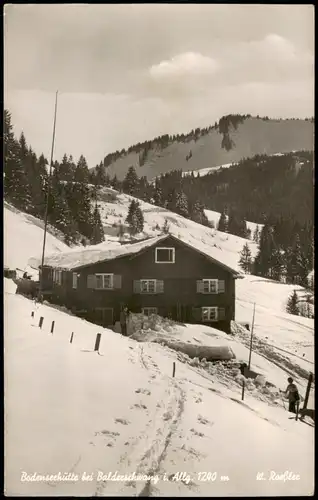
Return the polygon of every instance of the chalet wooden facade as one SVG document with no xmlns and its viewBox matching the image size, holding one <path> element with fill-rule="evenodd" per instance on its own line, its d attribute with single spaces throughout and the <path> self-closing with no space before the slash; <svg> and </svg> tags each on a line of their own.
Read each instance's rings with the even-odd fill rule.
<svg viewBox="0 0 318 500">
<path fill-rule="evenodd" d="M 230 332 L 230 322 L 235 318 L 235 278 L 239 276 L 238 272 L 191 245 L 172 235 L 166 235 L 126 246 L 118 251 L 112 249 L 94 252 L 90 249 L 62 254 L 56 259 L 46 259 L 43 269 L 44 291 L 51 293 L 52 301 L 62 304 L 89 320 L 109 327 L 119 320 L 121 306 L 126 305 L 133 312 L 142 312 L 147 315 L 156 314 L 174 319 L 181 322 L 207 324 L 226 332 Z"/>
</svg>

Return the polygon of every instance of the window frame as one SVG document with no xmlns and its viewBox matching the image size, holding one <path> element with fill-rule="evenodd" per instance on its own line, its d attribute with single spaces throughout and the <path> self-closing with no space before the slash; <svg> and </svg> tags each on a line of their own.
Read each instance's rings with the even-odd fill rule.
<svg viewBox="0 0 318 500">
<path fill-rule="evenodd" d="M 58 285 L 62 285 L 63 275 L 63 271 L 59 269 L 53 269 L 53 283 Z"/>
<path fill-rule="evenodd" d="M 162 264 L 174 264 L 175 262 L 175 248 L 173 247 L 156 247 L 155 250 L 155 263 Z M 165 250 L 172 251 L 172 260 L 166 261 L 162 261 L 158 260 L 158 250 Z"/>
<path fill-rule="evenodd" d="M 112 273 L 95 273 L 96 284 L 95 285 L 95 289 L 100 290 L 113 290 L 114 288 L 114 274 Z M 105 287 L 105 276 L 110 277 L 111 281 L 111 286 L 109 286 Z M 103 286 L 101 287 L 98 286 L 98 279 L 97 279 L 100 275 L 102 278 L 102 282 Z"/>
<path fill-rule="evenodd" d="M 156 307 L 147 306 L 142 308 L 142 313 L 143 315 L 148 317 L 152 315 L 158 315 L 158 308 Z M 149 313 L 149 311 L 147 315 L 145 312 L 146 310 L 151 311 L 151 310 L 156 312 Z"/>
<path fill-rule="evenodd" d="M 220 280 L 213 278 L 204 278 L 202 279 L 203 287 L 203 293 L 206 294 L 218 294 L 218 281 Z M 215 283 L 215 291 L 211 291 L 211 283 Z M 208 291 L 204 290 L 204 284 L 207 283 L 208 283 Z"/>
<path fill-rule="evenodd" d="M 202 306 L 201 309 L 201 319 L 203 322 L 207 322 L 218 321 L 218 307 L 216 306 Z M 204 310 L 208 310 L 208 319 L 204 319 Z M 213 318 L 211 319 L 210 315 L 212 310 L 216 311 L 215 312 L 215 318 Z"/>
<path fill-rule="evenodd" d="M 152 293 L 156 293 L 157 284 L 157 280 L 155 279 L 140 279 L 140 294 L 147 293 L 151 294 Z M 149 290 L 149 283 L 154 283 L 154 290 L 152 291 Z M 143 283 L 147 283 L 147 290 L 143 290 Z"/>
</svg>

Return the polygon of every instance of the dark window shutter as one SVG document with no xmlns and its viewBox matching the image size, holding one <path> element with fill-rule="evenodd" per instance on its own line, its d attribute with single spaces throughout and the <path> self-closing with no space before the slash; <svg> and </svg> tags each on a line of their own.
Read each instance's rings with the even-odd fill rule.
<svg viewBox="0 0 318 500">
<path fill-rule="evenodd" d="M 119 289 L 122 288 L 122 276 L 120 275 L 114 275 L 113 278 L 113 286 L 115 289 Z"/>
<path fill-rule="evenodd" d="M 197 280 L 196 285 L 197 293 L 203 293 L 204 291 L 203 285 L 203 281 L 201 280 Z"/>
<path fill-rule="evenodd" d="M 225 318 L 225 308 L 223 307 L 219 307 L 218 310 L 218 320 L 224 320 Z"/>
<path fill-rule="evenodd" d="M 223 280 L 218 280 L 218 293 L 224 293 L 225 291 L 225 281 Z"/>
<path fill-rule="evenodd" d="M 136 293 L 141 293 L 141 284 L 140 280 L 134 280 L 133 285 L 133 292 Z"/>
<path fill-rule="evenodd" d="M 156 280 L 156 293 L 164 293 L 164 281 L 162 280 Z"/>
<path fill-rule="evenodd" d="M 93 273 L 92 275 L 88 275 L 87 278 L 87 288 L 91 288 L 92 289 L 96 288 L 96 277 Z"/>
<path fill-rule="evenodd" d="M 193 320 L 200 321 L 202 321 L 202 311 L 201 307 L 193 307 L 192 310 L 192 316 Z"/>
</svg>

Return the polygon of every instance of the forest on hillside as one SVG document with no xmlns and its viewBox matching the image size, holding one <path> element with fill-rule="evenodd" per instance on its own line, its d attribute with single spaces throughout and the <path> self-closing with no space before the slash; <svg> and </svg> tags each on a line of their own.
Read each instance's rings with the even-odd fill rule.
<svg viewBox="0 0 318 500">
<path fill-rule="evenodd" d="M 5 199 L 21 210 L 44 219 L 49 186 L 48 222 L 64 233 L 66 243 L 96 244 L 105 240 L 97 200 L 98 189 L 103 186 L 110 186 L 119 191 L 179 214 L 200 224 L 211 226 L 203 210 L 208 209 L 220 212 L 220 219 L 217 226 L 218 230 L 253 240 L 260 246 L 256 258 L 252 260 L 247 246 L 241 256 L 241 266 L 244 271 L 281 281 L 308 286 L 308 274 L 313 268 L 314 230 L 314 191 L 313 187 L 314 165 L 313 151 L 301 151 L 272 156 L 260 155 L 245 159 L 227 169 L 222 169 L 201 177 L 199 173 L 183 176 L 181 170 L 172 171 L 158 177 L 151 183 L 144 177 L 139 178 L 134 167 L 130 167 L 123 181 L 108 176 L 102 163 L 93 170 L 89 170 L 86 159 L 82 154 L 76 163 L 72 157 L 65 154 L 61 161 L 54 161 L 50 180 L 48 173 L 48 161 L 43 155 L 37 156 L 23 134 L 18 139 L 14 136 L 10 113 L 6 109 L 4 117 L 5 124 L 4 137 L 4 189 Z M 132 235 L 143 232 L 143 216 L 140 204 L 132 201 L 127 220 Z M 243 118 L 230 115 L 230 119 L 221 121 L 221 128 L 225 138 L 230 126 L 237 126 Z M 246 220 L 264 225 L 262 229 L 257 228 L 253 235 L 247 228 Z"/>
</svg>

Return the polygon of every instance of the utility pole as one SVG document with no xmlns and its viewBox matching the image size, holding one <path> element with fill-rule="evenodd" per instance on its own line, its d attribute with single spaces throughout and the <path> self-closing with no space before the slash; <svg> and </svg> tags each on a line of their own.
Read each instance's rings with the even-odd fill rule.
<svg viewBox="0 0 318 500">
<path fill-rule="evenodd" d="M 253 315 L 251 331 L 250 345 L 249 360 L 248 364 L 248 368 L 250 371 L 251 362 L 251 358 L 253 342 L 253 334 L 254 326 L 255 314 L 255 310 L 256 304 L 254 303 L 253 311 Z"/>
<path fill-rule="evenodd" d="M 251 331 L 250 345 L 249 358 L 248 366 L 248 370 L 250 370 L 251 362 L 251 358 L 253 342 L 253 334 L 254 326 L 255 314 L 255 310 L 256 304 L 254 303 L 253 311 L 253 315 Z M 245 389 L 245 379 L 243 379 L 242 390 L 242 394 L 241 398 L 243 402 L 244 399 Z M 246 366 L 244 370 L 246 374 Z M 244 373 L 243 371 L 243 375 L 244 377 Z"/>
<path fill-rule="evenodd" d="M 51 177 L 52 173 L 53 161 L 54 148 L 55 138 L 56 120 L 57 112 L 57 105 L 58 91 L 56 91 L 55 106 L 52 141 L 51 154 L 49 172 L 48 182 L 47 189 L 47 195 L 45 215 L 44 222 L 44 233 L 42 253 L 41 268 L 41 273 L 40 286 L 39 295 L 41 295 L 43 288 L 43 271 L 45 252 L 46 237 L 47 229 L 48 210 L 50 194 Z"/>
</svg>

